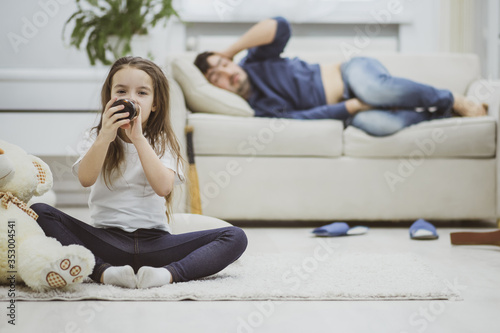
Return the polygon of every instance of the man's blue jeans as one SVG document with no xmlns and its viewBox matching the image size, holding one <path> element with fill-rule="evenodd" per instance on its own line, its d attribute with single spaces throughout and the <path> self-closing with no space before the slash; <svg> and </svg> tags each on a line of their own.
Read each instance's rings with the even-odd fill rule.
<svg viewBox="0 0 500 333">
<path fill-rule="evenodd" d="M 454 98 L 450 91 L 415 82 L 407 79 L 392 76 L 384 66 L 376 59 L 364 57 L 355 57 L 341 65 L 341 72 L 345 87 L 343 99 L 357 98 L 365 103 L 374 106 L 373 110 L 359 112 L 347 121 L 347 125 L 352 125 L 374 136 L 384 136 L 393 134 L 405 127 L 424 121 L 435 119 L 451 117 Z"/>
</svg>

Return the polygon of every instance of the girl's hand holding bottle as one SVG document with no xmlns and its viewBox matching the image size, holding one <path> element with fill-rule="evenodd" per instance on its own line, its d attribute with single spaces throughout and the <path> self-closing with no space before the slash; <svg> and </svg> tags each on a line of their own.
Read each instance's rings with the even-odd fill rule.
<svg viewBox="0 0 500 333">
<path fill-rule="evenodd" d="M 125 108 L 124 105 L 120 105 L 112 106 L 118 99 L 118 97 L 113 97 L 107 104 L 104 112 L 102 116 L 102 127 L 99 136 L 104 140 L 109 143 L 115 139 L 118 132 L 119 128 L 123 129 L 125 134 L 131 142 L 144 137 L 142 129 L 142 124 L 141 109 L 139 104 L 135 102 L 135 107 L 137 110 L 136 116 L 132 119 L 126 118 L 129 116 L 129 112 L 120 112 Z"/>
<path fill-rule="evenodd" d="M 141 113 L 142 115 L 141 108 L 139 104 L 140 103 L 135 103 L 135 104 L 137 111 L 137 116 L 133 119 L 127 125 L 122 127 L 123 128 L 126 135 L 130 140 L 134 145 L 136 141 L 140 139 L 144 138 L 144 136 L 142 126 L 142 118 Z"/>
<path fill-rule="evenodd" d="M 112 105 L 118 98 L 114 96 L 106 105 L 105 110 L 102 115 L 102 127 L 99 133 L 99 137 L 106 142 L 111 143 L 116 137 L 118 129 L 122 126 L 128 125 L 131 121 L 127 118 L 123 118 L 128 116 L 128 112 L 122 113 L 116 112 L 124 109 L 124 106 L 122 105 L 111 107 Z"/>
</svg>

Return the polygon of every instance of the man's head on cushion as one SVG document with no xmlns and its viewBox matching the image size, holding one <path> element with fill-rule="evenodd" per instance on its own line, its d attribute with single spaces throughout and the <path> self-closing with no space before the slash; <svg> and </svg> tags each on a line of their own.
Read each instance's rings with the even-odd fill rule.
<svg viewBox="0 0 500 333">
<path fill-rule="evenodd" d="M 237 94 L 245 99 L 248 99 L 250 92 L 250 85 L 247 73 L 238 65 L 224 55 L 214 52 L 203 52 L 197 56 L 194 63 L 200 70 L 211 84 L 223 89 Z"/>
</svg>

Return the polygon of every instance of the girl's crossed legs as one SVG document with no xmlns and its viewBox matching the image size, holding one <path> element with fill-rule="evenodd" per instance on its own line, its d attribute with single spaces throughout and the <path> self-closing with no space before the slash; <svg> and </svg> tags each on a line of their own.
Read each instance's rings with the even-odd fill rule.
<svg viewBox="0 0 500 333">
<path fill-rule="evenodd" d="M 160 268 L 166 268 L 171 275 L 173 282 L 183 282 L 211 275 L 220 271 L 239 258 L 245 250 L 247 245 L 247 238 L 243 231 L 236 227 L 229 227 L 175 235 L 156 229 L 139 229 L 133 232 L 127 232 L 117 228 L 97 228 L 76 219 L 46 204 L 34 204 L 31 208 L 39 215 L 38 222 L 47 236 L 55 238 L 64 245 L 76 244 L 84 246 L 94 254 L 96 262 L 93 272 L 90 277 L 96 282 L 100 282 L 104 272 L 111 267 L 130 265 L 136 274 L 144 266 Z"/>
</svg>

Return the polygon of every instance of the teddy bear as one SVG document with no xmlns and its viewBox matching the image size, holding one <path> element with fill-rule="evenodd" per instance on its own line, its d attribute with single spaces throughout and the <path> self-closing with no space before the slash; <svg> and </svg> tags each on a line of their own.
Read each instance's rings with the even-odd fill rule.
<svg viewBox="0 0 500 333">
<path fill-rule="evenodd" d="M 22 281 L 33 290 L 42 291 L 54 288 L 66 288 L 81 282 L 91 273 L 95 263 L 94 255 L 87 249 L 79 245 L 62 246 L 56 239 L 46 236 L 36 221 L 37 215 L 27 204 L 33 196 L 39 196 L 50 190 L 53 183 L 52 174 L 47 164 L 37 157 L 28 154 L 18 146 L 0 140 L 0 284 L 14 285 Z"/>
</svg>

